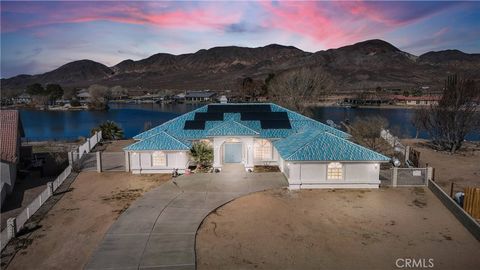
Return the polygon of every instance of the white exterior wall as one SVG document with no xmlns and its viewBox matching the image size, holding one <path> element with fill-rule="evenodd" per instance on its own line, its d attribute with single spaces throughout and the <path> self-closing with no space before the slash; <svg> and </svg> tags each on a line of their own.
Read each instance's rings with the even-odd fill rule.
<svg viewBox="0 0 480 270">
<path fill-rule="evenodd" d="M 10 194 L 13 189 L 16 179 L 16 164 L 4 162 L 1 162 L 0 172 L 1 174 L 0 178 L 1 184 L 0 182 L 1 194 L 1 201 L 3 204 L 4 198 L 5 200 L 6 195 Z"/>
<path fill-rule="evenodd" d="M 189 158 L 188 151 L 163 151 L 166 155 L 167 166 L 152 166 L 152 154 L 156 151 L 146 151 L 144 152 L 130 152 L 130 169 L 134 174 L 149 173 L 171 173 L 174 169 L 178 169 L 179 173 L 184 173 L 188 166 Z"/>
<path fill-rule="evenodd" d="M 356 163 L 350 162 L 341 162 L 343 166 L 343 180 L 331 180 L 327 179 L 327 167 L 328 163 L 324 162 L 291 162 L 285 161 L 285 168 L 284 172 L 289 182 L 290 189 L 326 188 L 378 188 L 380 183 L 379 178 L 379 173 L 380 167 L 378 163 L 372 163 L 360 162 Z"/>
</svg>

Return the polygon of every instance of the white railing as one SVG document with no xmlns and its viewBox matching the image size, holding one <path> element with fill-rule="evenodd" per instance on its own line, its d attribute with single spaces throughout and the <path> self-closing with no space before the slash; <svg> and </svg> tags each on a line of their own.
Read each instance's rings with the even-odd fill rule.
<svg viewBox="0 0 480 270">
<path fill-rule="evenodd" d="M 97 132 L 75 151 L 69 153 L 69 157 L 72 158 L 69 165 L 54 181 L 47 183 L 47 187 L 25 208 L 23 210 L 17 217 L 8 219 L 6 228 L 1 231 L 0 237 L 2 250 L 13 237 L 22 229 L 23 229 L 25 224 L 28 220 L 54 193 L 68 177 L 72 171 L 72 166 L 73 162 L 82 157 L 84 153 L 89 153 L 101 139 L 101 132 Z"/>
</svg>

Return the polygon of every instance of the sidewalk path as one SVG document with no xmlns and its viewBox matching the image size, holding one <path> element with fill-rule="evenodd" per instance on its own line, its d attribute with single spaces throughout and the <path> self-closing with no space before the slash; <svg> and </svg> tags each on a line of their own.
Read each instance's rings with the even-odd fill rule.
<svg viewBox="0 0 480 270">
<path fill-rule="evenodd" d="M 170 181 L 147 193 L 127 209 L 112 226 L 84 269 L 195 269 L 195 238 L 197 229 L 205 217 L 212 211 L 224 204 L 238 197 L 254 192 L 287 186 L 287 182 L 282 173 L 248 173 L 244 171 L 243 166 L 231 164 L 225 167 L 221 173 L 211 174 L 197 174 L 175 178 L 175 183 Z"/>
</svg>

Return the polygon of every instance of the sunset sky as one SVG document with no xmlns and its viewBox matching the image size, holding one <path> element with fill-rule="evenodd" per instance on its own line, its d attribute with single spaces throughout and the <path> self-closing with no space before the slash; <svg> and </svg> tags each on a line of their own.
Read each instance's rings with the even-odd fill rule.
<svg viewBox="0 0 480 270">
<path fill-rule="evenodd" d="M 43 2 L 39 1 L 29 2 L 21 1 L 7 2 L 1 1 L 1 77 L 5 78 L 20 74 L 34 74 L 49 71 L 72 60 L 89 59 L 111 66 L 125 59 L 138 60 L 160 52 L 177 54 L 194 52 L 200 49 L 230 45 L 257 47 L 274 43 L 293 46 L 311 52 L 338 47 L 369 39 L 383 39 L 408 52 L 417 55 L 433 50 L 456 49 L 471 53 L 480 53 L 480 2 L 366 2 L 362 1 L 342 2 L 255 1 L 241 2 L 152 2 L 106 1 L 102 2 L 84 1 L 80 2 L 64 1 Z"/>
</svg>

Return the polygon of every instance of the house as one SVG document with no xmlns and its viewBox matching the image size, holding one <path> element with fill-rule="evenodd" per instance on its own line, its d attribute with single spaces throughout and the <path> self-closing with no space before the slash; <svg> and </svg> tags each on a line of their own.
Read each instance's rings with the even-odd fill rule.
<svg viewBox="0 0 480 270">
<path fill-rule="evenodd" d="M 87 103 L 91 101 L 92 96 L 89 91 L 88 89 L 82 89 L 78 91 L 77 90 L 76 96 L 78 100 L 82 103 Z"/>
<path fill-rule="evenodd" d="M 216 103 L 203 106 L 135 136 L 136 142 L 124 148 L 128 170 L 135 174 L 150 173 L 168 173 L 176 169 L 183 173 L 189 166 L 189 151 L 193 143 L 202 141 L 212 145 L 214 154 L 213 168 L 220 170 L 225 163 L 241 163 L 247 171 L 253 170 L 255 165 L 277 165 L 285 175 L 291 189 L 310 188 L 378 188 L 380 163 L 389 161 L 389 158 L 352 142 L 349 134 L 272 103 L 238 103 L 220 104 Z"/>
<path fill-rule="evenodd" d="M 155 103 L 161 100 L 163 100 L 163 95 L 161 94 L 153 94 L 147 93 L 147 94 L 140 96 L 131 97 L 133 98 L 131 99 L 135 101 L 135 103 Z"/>
<path fill-rule="evenodd" d="M 412 96 L 394 95 L 392 99 L 396 105 L 418 106 L 437 105 L 441 97 L 439 96 Z"/>
<path fill-rule="evenodd" d="M 185 95 L 185 99 L 186 101 L 195 102 L 209 102 L 213 101 L 213 100 L 217 94 L 215 92 L 207 91 L 190 91 Z"/>
<path fill-rule="evenodd" d="M 12 98 L 12 100 L 14 104 L 29 104 L 32 100 L 31 96 L 27 93 L 22 93 L 22 94 L 16 97 Z"/>
<path fill-rule="evenodd" d="M 3 202 L 5 198 L 13 189 L 16 180 L 17 170 L 17 164 L 19 163 L 21 139 L 24 135 L 24 131 L 22 125 L 19 112 L 16 110 L 0 110 L 0 150 L 1 172 L 1 202 Z"/>
</svg>

